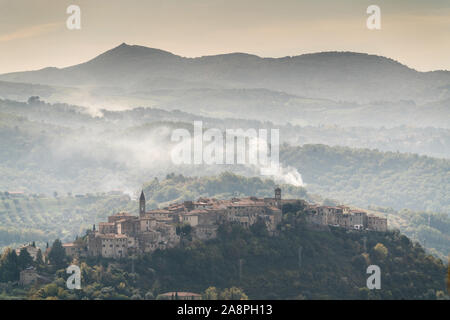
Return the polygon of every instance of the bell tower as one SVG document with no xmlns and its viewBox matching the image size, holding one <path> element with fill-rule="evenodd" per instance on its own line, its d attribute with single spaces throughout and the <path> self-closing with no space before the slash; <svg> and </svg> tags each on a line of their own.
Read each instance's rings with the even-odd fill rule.
<svg viewBox="0 0 450 320">
<path fill-rule="evenodd" d="M 146 203 L 145 197 L 143 191 L 142 189 L 139 202 L 139 215 L 141 216 L 145 215 L 145 201 Z"/>
<path fill-rule="evenodd" d="M 275 190 L 275 198 L 276 206 L 279 208 L 281 208 L 281 190 L 278 186 Z"/>
</svg>

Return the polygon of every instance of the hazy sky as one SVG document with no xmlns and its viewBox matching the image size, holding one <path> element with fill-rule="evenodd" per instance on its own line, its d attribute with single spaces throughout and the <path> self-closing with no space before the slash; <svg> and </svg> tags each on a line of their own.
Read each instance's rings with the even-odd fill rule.
<svg viewBox="0 0 450 320">
<path fill-rule="evenodd" d="M 390 57 L 421 71 L 444 69 L 450 70 L 450 0 L 242 0 L 32 0 L 0 0 L 0 73 L 36 69 L 50 66 L 63 67 L 86 61 L 105 51 L 122 43 L 137 44 L 166 50 L 179 55 L 191 57 L 233 52 L 245 52 L 267 57 L 279 57 L 319 51 L 352 51 L 372 53 Z M 367 30 L 366 25 L 366 9 L 371 3 L 381 7 L 382 30 Z M 66 26 L 67 15 L 66 10 L 71 3 L 81 7 L 81 30 L 68 30 Z"/>
</svg>

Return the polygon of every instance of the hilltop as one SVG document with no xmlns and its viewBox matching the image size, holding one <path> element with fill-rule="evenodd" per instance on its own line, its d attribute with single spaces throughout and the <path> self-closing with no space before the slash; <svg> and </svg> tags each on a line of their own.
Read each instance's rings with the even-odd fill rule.
<svg viewBox="0 0 450 320">
<path fill-rule="evenodd" d="M 9 196 L 3 191 L 0 195 L 0 234 L 1 238 L 0 247 L 17 246 L 27 242 L 36 241 L 40 247 L 58 237 L 65 242 L 72 241 L 77 235 L 81 236 L 88 229 L 100 221 L 106 221 L 107 216 L 122 211 L 127 211 L 137 216 L 138 203 L 125 195 L 91 194 L 81 196 L 60 194 L 57 197 L 33 194 L 28 194 L 18 197 Z M 189 177 L 180 175 L 170 174 L 164 179 L 155 178 L 142 185 L 147 198 L 147 209 L 161 208 L 171 203 L 203 197 L 212 197 L 220 199 L 255 196 L 264 197 L 272 196 L 273 190 L 277 184 L 272 180 L 266 180 L 255 177 L 248 178 L 230 173 L 224 173 L 218 176 L 204 177 Z M 447 214 L 431 212 L 420 212 L 408 210 L 396 211 L 392 209 L 372 206 L 374 213 L 379 212 L 388 217 L 390 230 L 397 229 L 416 241 L 420 241 L 434 255 L 443 259 L 449 255 L 450 239 L 448 235 L 450 228 L 450 219 Z M 307 192 L 305 188 L 283 184 L 282 186 L 285 197 L 303 199 L 313 202 L 321 203 L 329 200 Z M 16 227 L 19 223 L 21 228 Z"/>
<path fill-rule="evenodd" d="M 248 230 L 234 224 L 223 224 L 218 230 L 218 238 L 207 241 L 183 242 L 180 246 L 170 249 L 160 250 L 138 257 L 132 263 L 131 259 L 111 260 L 102 258 L 78 260 L 82 273 L 82 289 L 71 293 L 64 287 L 67 276 L 63 269 L 56 271 L 50 266 L 42 269 L 57 275 L 52 283 L 41 287 L 26 288 L 25 292 L 5 287 L 4 294 L 15 295 L 20 291 L 23 297 L 39 299 L 153 299 L 168 291 L 185 291 L 202 293 L 206 299 L 217 299 L 217 293 L 231 287 L 240 297 L 243 293 L 250 299 L 449 299 L 445 292 L 446 266 L 438 259 L 426 254 L 422 247 L 397 231 L 384 233 L 373 232 L 347 231 L 341 228 L 311 229 L 304 222 L 303 212 L 285 211 L 279 236 L 269 236 L 263 226 L 257 223 Z M 367 275 L 366 270 L 369 265 L 378 265 L 381 271 L 381 290 L 369 290 L 366 286 Z"/>
</svg>

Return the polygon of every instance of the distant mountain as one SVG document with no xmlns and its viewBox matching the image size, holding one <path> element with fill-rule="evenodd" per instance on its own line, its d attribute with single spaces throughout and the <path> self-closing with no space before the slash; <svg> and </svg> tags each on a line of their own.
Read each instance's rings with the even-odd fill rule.
<svg viewBox="0 0 450 320">
<path fill-rule="evenodd" d="M 118 88 L 123 95 L 132 96 L 137 92 L 150 92 L 163 89 L 219 88 L 228 89 L 240 88 L 253 89 L 265 89 L 285 92 L 289 94 L 306 97 L 331 99 L 337 101 L 353 101 L 362 102 L 383 100 L 387 101 L 412 100 L 423 102 L 440 100 L 450 97 L 450 71 L 419 72 L 388 58 L 360 53 L 346 52 L 325 52 L 280 58 L 265 58 L 243 53 L 236 53 L 190 58 L 181 57 L 166 51 L 123 43 L 85 63 L 65 68 L 47 68 L 35 71 L 11 73 L 0 75 L 0 80 L 16 82 L 63 86 L 94 87 L 109 87 Z"/>
</svg>

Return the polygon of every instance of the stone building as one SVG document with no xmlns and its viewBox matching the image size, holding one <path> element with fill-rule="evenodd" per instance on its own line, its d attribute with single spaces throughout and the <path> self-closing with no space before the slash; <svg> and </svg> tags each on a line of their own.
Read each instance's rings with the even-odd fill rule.
<svg viewBox="0 0 450 320">
<path fill-rule="evenodd" d="M 387 230 L 387 219 L 372 215 L 369 215 L 367 218 L 368 223 L 367 221 L 368 229 L 370 230 L 383 232 Z"/>
<path fill-rule="evenodd" d="M 38 279 L 38 274 L 35 268 L 31 267 L 30 267 L 20 272 L 19 284 L 22 286 L 26 286 L 36 282 Z"/>
<path fill-rule="evenodd" d="M 93 230 L 88 233 L 87 250 L 89 255 L 111 258 L 122 258 L 134 253 L 144 253 L 176 246 L 180 243 L 180 236 L 177 232 L 178 228 L 184 225 L 192 226 L 191 235 L 193 239 L 206 240 L 216 238 L 219 225 L 226 222 L 239 224 L 246 228 L 260 221 L 264 223 L 271 235 L 277 234 L 277 226 L 282 220 L 282 209 L 285 204 L 301 204 L 307 216 L 307 221 L 321 225 L 329 225 L 351 229 L 364 229 L 378 231 L 387 231 L 387 219 L 378 217 L 368 216 L 366 212 L 359 210 L 353 210 L 345 206 L 328 206 L 310 205 L 306 201 L 297 199 L 281 199 L 281 188 L 276 188 L 274 198 L 259 198 L 255 197 L 239 198 L 234 198 L 227 200 L 220 200 L 213 198 L 201 198 L 196 201 L 185 201 L 181 203 L 173 203 L 165 208 L 147 211 L 144 193 L 142 191 L 139 200 L 139 216 L 134 216 L 125 212 L 120 212 L 108 217 L 108 222 L 101 222 L 97 231 Z M 66 249 L 70 254 L 74 254 L 81 248 L 74 248 L 71 244 L 67 244 Z"/>
<path fill-rule="evenodd" d="M 88 254 L 95 256 L 101 256 L 107 258 L 122 258 L 128 256 L 128 238 L 126 235 L 118 234 L 108 234 L 92 233 L 88 235 Z"/>
<path fill-rule="evenodd" d="M 275 233 L 276 227 L 281 221 L 282 216 L 281 209 L 282 203 L 281 189 L 275 190 L 275 197 L 262 199 L 254 197 L 240 199 L 222 200 L 206 198 L 201 198 L 196 201 L 185 201 L 181 203 L 174 203 L 165 208 L 154 210 L 146 211 L 145 195 L 142 191 L 139 200 L 139 216 L 134 216 L 124 212 L 120 212 L 109 217 L 107 222 L 100 222 L 98 230 L 89 231 L 87 248 L 89 255 L 111 258 L 120 258 L 135 252 L 151 252 L 158 249 L 163 249 L 175 246 L 180 242 L 180 237 L 177 233 L 177 226 L 188 225 L 192 227 L 192 237 L 201 240 L 208 240 L 216 237 L 219 224 L 227 221 L 241 224 L 243 227 L 248 227 L 260 220 L 264 222 L 270 232 Z M 76 250 L 72 244 L 68 244 L 64 247 L 71 254 L 75 254 Z"/>
<path fill-rule="evenodd" d="M 20 246 L 19 248 L 15 249 L 17 257 L 18 255 L 19 257 L 21 250 L 25 249 L 33 259 L 33 260 L 37 260 L 36 259 L 38 252 L 40 249 L 32 244 L 28 243 L 30 244 L 25 244 Z"/>
<path fill-rule="evenodd" d="M 69 243 L 65 243 L 62 245 L 64 249 L 67 256 L 72 257 L 86 257 L 87 255 L 87 247 L 81 242 L 73 242 Z"/>
<path fill-rule="evenodd" d="M 35 283 L 46 284 L 51 282 L 52 280 L 42 275 L 40 275 L 34 267 L 30 267 L 26 269 L 21 271 L 20 274 L 19 281 L 19 285 L 23 286 L 27 286 Z"/>
<path fill-rule="evenodd" d="M 359 210 L 353 210 L 346 206 L 330 206 L 308 205 L 305 211 L 307 214 L 307 220 L 311 223 L 322 225 L 327 225 L 349 229 L 378 231 L 383 232 L 387 231 L 387 219 L 385 218 L 372 215 L 368 215 L 365 211 Z"/>
</svg>

